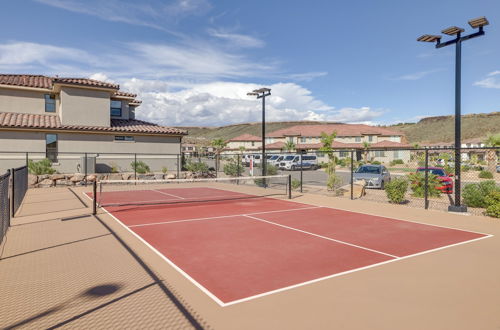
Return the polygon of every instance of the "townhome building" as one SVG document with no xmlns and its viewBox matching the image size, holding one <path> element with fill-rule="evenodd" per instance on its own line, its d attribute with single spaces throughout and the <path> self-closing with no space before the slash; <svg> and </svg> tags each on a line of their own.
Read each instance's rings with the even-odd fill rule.
<svg viewBox="0 0 500 330">
<path fill-rule="evenodd" d="M 338 157 L 342 158 L 349 157 L 351 149 L 356 149 L 355 159 L 362 159 L 363 150 L 367 145 L 369 148 L 369 159 L 384 162 L 388 162 L 397 159 L 401 159 L 406 162 L 410 157 L 410 153 L 399 149 L 410 148 L 404 135 L 398 131 L 382 127 L 358 124 L 325 124 L 323 125 L 299 125 L 283 129 L 268 133 L 266 137 L 266 149 L 270 151 L 277 151 L 282 150 L 287 142 L 293 143 L 294 149 L 298 152 L 318 152 L 323 145 L 321 142 L 321 133 L 331 134 L 335 132 L 336 136 L 332 145 Z"/>
<path fill-rule="evenodd" d="M 84 78 L 54 77 L 39 75 L 0 74 L 0 166 L 1 170 L 25 164 L 29 160 L 49 159 L 54 169 L 61 173 L 87 171 L 106 172 L 118 168 L 122 171 L 130 170 L 132 161 L 144 161 L 153 171 L 163 167 L 174 167 L 176 156 L 181 150 L 181 139 L 188 133 L 181 129 L 162 126 L 136 119 L 136 110 L 141 104 L 134 94 L 121 91 L 118 84 Z"/>
<path fill-rule="evenodd" d="M 223 153 L 230 153 L 239 152 L 243 151 L 247 153 L 250 152 L 255 152 L 259 151 L 262 147 L 262 141 L 261 137 L 249 134 L 243 134 L 226 141 L 227 145 Z"/>
</svg>

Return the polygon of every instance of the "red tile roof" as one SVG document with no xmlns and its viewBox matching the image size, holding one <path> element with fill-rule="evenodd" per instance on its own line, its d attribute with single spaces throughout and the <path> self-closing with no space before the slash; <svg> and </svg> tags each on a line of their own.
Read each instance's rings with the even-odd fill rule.
<svg viewBox="0 0 500 330">
<path fill-rule="evenodd" d="M 19 74 L 0 74 L 0 85 L 6 85 L 28 87 L 37 88 L 52 89 L 54 84 L 68 84 L 103 88 L 118 89 L 120 85 L 92 79 L 84 78 L 55 77 L 39 75 Z"/>
<path fill-rule="evenodd" d="M 376 143 L 370 144 L 370 148 L 406 148 L 410 147 L 410 145 L 402 143 L 389 141 L 381 141 Z M 363 143 L 345 143 L 337 141 L 332 142 L 332 148 L 337 149 L 345 149 L 343 148 L 352 149 L 360 149 L 364 148 Z M 321 143 L 314 143 L 310 144 L 297 144 L 295 149 L 319 149 L 324 145 Z"/>
<path fill-rule="evenodd" d="M 406 148 L 410 148 L 411 146 L 411 145 L 404 143 L 397 142 L 384 140 L 376 143 L 370 144 L 370 148 L 382 148 L 393 147 Z"/>
<path fill-rule="evenodd" d="M 285 145 L 285 143 L 281 141 L 277 141 L 279 142 L 275 142 L 270 144 L 266 144 L 266 149 L 283 149 Z"/>
<path fill-rule="evenodd" d="M 266 135 L 270 137 L 281 137 L 289 135 L 304 136 L 320 136 L 322 132 L 329 133 L 336 132 L 338 136 L 359 136 L 368 134 L 381 135 L 397 135 L 401 137 L 402 133 L 388 128 L 372 126 L 360 124 L 325 124 L 323 125 L 299 125 L 275 131 Z"/>
<path fill-rule="evenodd" d="M 245 142 L 258 142 L 262 140 L 261 138 L 250 134 L 243 134 L 241 135 L 236 137 L 228 140 L 228 142 L 234 142 L 238 141 Z"/>
<path fill-rule="evenodd" d="M 133 98 L 137 97 L 137 94 L 126 92 L 121 91 L 117 91 L 114 95 L 114 96 L 121 97 Z"/>
<path fill-rule="evenodd" d="M 30 114 L 16 113 L 0 112 L 0 128 L 12 128 L 61 130 L 84 131 L 96 131 L 111 132 L 134 133 L 163 134 L 186 135 L 188 131 L 159 125 L 139 120 L 135 120 L 111 119 L 111 126 L 94 126 L 72 125 L 62 125 L 58 115 L 52 115 Z"/>
</svg>

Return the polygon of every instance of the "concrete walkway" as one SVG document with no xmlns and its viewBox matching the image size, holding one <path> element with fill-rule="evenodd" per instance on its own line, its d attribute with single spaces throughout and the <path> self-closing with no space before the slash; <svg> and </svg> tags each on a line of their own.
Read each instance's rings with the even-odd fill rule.
<svg viewBox="0 0 500 330">
<path fill-rule="evenodd" d="M 84 329 L 135 328 L 182 329 L 207 327 L 203 320 L 199 320 L 180 296 L 176 295 L 167 283 L 155 273 L 125 244 L 99 219 L 90 215 L 90 209 L 68 188 L 30 189 L 0 249 L 0 328 L 5 329 L 77 328 Z"/>
</svg>

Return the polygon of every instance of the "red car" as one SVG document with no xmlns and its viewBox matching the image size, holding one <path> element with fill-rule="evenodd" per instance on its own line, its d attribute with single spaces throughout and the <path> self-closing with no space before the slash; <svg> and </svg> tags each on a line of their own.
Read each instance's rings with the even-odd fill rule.
<svg viewBox="0 0 500 330">
<path fill-rule="evenodd" d="M 446 194 L 452 194 L 453 192 L 453 184 L 454 186 L 453 180 L 450 175 L 445 172 L 443 168 L 437 167 L 428 167 L 427 169 L 424 167 L 419 167 L 416 172 L 424 172 L 427 170 L 429 173 L 437 176 L 439 181 L 441 182 L 442 186 L 438 187 L 437 189 Z"/>
</svg>

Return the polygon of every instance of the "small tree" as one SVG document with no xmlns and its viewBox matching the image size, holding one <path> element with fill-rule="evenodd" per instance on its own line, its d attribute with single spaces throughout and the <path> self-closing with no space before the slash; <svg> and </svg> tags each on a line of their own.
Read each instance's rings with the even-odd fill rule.
<svg viewBox="0 0 500 330">
<path fill-rule="evenodd" d="M 497 153 L 496 149 L 488 149 L 486 159 L 488 163 L 488 171 L 492 173 L 496 172 L 496 165 L 498 160 Z M 486 146 L 491 147 L 500 147 L 500 133 L 496 133 L 498 134 L 490 134 L 484 142 Z"/>
<path fill-rule="evenodd" d="M 420 171 L 418 172 L 409 174 L 408 177 L 411 184 L 411 189 L 414 197 L 424 197 L 425 193 L 425 173 Z M 441 192 L 438 188 L 442 185 L 437 176 L 433 174 L 429 173 L 428 176 L 428 197 L 436 197 L 440 196 Z"/>
<path fill-rule="evenodd" d="M 286 142 L 284 146 L 284 150 L 290 152 L 294 151 L 296 147 L 295 143 L 293 141 L 289 140 L 287 141 Z"/>
<path fill-rule="evenodd" d="M 37 175 L 48 174 L 53 174 L 57 171 L 56 170 L 52 168 L 52 164 L 50 160 L 46 158 L 45 159 L 35 162 L 31 160 L 28 161 L 28 167 L 29 173 Z"/>
<path fill-rule="evenodd" d="M 130 164 L 132 168 L 136 173 L 144 174 L 150 172 L 150 168 L 145 162 L 141 161 L 134 161 Z"/>
<path fill-rule="evenodd" d="M 363 157 L 366 164 L 368 161 L 368 157 L 369 153 L 370 143 L 369 143 L 365 141 L 363 143 Z"/>
<path fill-rule="evenodd" d="M 211 141 L 212 148 L 213 147 L 214 147 L 216 155 L 216 168 L 219 168 L 220 164 L 220 154 L 225 147 L 227 146 L 227 142 L 223 139 L 222 138 L 218 138 Z"/>
<path fill-rule="evenodd" d="M 326 169 L 327 177 L 328 175 L 327 182 L 327 190 L 333 191 L 336 184 L 340 183 L 340 178 L 336 174 L 335 168 L 337 164 L 337 156 L 336 158 L 333 152 L 332 145 L 336 136 L 336 131 L 329 134 L 322 132 L 320 137 L 322 145 L 322 147 L 318 150 L 328 155 L 328 161 Z"/>
</svg>

